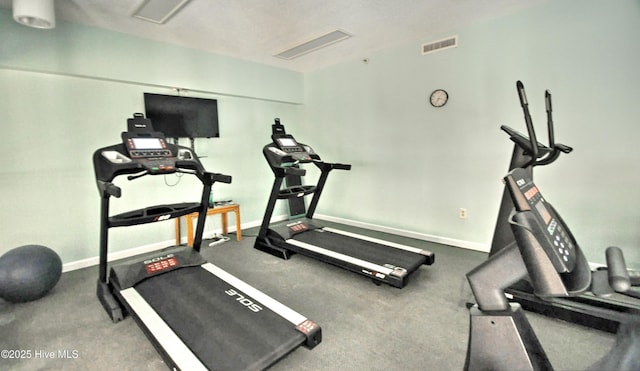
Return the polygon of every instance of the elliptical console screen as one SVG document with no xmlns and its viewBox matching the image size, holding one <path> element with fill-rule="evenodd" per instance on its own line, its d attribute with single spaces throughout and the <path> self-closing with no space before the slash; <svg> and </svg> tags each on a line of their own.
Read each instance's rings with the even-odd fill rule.
<svg viewBox="0 0 640 371">
<path fill-rule="evenodd" d="M 542 219 L 544 221 L 545 225 L 549 225 L 552 219 L 552 217 L 549 211 L 544 204 L 544 200 L 539 192 L 538 188 L 535 185 L 528 189 L 524 194 L 526 198 L 535 208 Z M 552 230 L 550 233 L 552 234 Z"/>
<path fill-rule="evenodd" d="M 568 229 L 545 200 L 537 187 L 524 171 L 517 171 L 523 169 L 515 169 L 510 175 L 519 189 L 511 189 L 524 197 L 528 206 L 515 204 L 517 209 L 521 211 L 531 210 L 543 228 L 543 238 L 537 238 L 541 246 L 546 250 L 549 257 L 554 266 L 559 273 L 567 272 L 571 272 L 575 266 L 576 256 L 576 243 Z"/>
</svg>

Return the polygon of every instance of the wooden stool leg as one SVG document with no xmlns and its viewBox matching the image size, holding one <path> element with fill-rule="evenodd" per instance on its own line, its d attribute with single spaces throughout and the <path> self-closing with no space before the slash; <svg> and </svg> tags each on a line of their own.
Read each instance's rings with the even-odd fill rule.
<svg viewBox="0 0 640 371">
<path fill-rule="evenodd" d="M 180 217 L 176 217 L 178 218 L 175 218 L 175 244 L 176 246 L 180 245 L 181 241 L 181 228 Z"/>
<path fill-rule="evenodd" d="M 191 214 L 186 216 L 187 222 L 187 233 L 188 241 L 187 245 L 191 247 L 193 247 L 194 237 L 193 222 L 193 218 L 194 218 Z"/>
<path fill-rule="evenodd" d="M 222 233 L 223 235 L 227 235 L 228 233 L 228 221 L 227 212 L 223 212 L 221 213 L 222 225 Z"/>
<path fill-rule="evenodd" d="M 240 213 L 240 209 L 238 205 L 235 209 L 236 223 L 236 231 L 237 239 L 238 241 L 242 239 L 241 222 Z"/>
</svg>

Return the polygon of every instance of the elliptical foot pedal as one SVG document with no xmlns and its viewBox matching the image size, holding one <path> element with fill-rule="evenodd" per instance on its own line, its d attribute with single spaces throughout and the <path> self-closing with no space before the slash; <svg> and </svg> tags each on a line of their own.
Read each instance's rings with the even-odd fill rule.
<svg viewBox="0 0 640 371">
<path fill-rule="evenodd" d="M 608 278 L 608 274 L 607 270 L 597 270 L 592 273 L 591 291 L 592 291 L 594 295 L 601 297 L 607 297 L 611 296 L 614 292 L 613 288 L 609 285 Z"/>
</svg>

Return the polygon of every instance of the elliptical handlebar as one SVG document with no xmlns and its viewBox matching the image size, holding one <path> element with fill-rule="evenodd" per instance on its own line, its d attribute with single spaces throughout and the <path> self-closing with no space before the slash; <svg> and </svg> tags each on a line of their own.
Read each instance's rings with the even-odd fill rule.
<svg viewBox="0 0 640 371">
<path fill-rule="evenodd" d="M 554 128 L 552 116 L 552 109 L 551 94 L 549 90 L 545 90 L 545 101 L 547 116 L 547 124 L 549 143 L 549 147 L 553 149 L 555 148 L 554 132 Z"/>
<path fill-rule="evenodd" d="M 522 107 L 529 137 L 529 142 L 526 149 L 530 151 L 531 159 L 527 166 L 547 165 L 555 161 L 561 153 L 568 153 L 572 152 L 573 148 L 563 144 L 555 142 L 554 125 L 552 115 L 552 102 L 550 90 L 545 90 L 545 103 L 547 115 L 547 127 L 549 144 L 547 148 L 543 147 L 549 151 L 540 151 L 542 145 L 537 142 L 535 130 L 528 106 L 528 103 L 523 83 L 519 79 L 516 84 L 521 107 Z M 514 130 L 506 130 L 504 125 L 500 128 L 508 133 L 512 138 L 517 138 L 513 135 Z M 521 146 L 523 146 L 522 141 L 513 140 Z"/>
<path fill-rule="evenodd" d="M 531 161 L 527 165 L 535 165 L 537 161 L 539 153 L 538 144 L 535 131 L 528 107 L 528 103 L 523 83 L 519 79 L 516 84 L 516 85 L 521 106 L 523 110 L 525 121 L 530 142 L 531 146 L 530 148 L 531 152 Z"/>
<path fill-rule="evenodd" d="M 547 116 L 547 127 L 549 142 L 549 147 L 551 151 L 548 156 L 545 157 L 540 160 L 536 161 L 535 165 L 544 165 L 549 164 L 553 162 L 559 157 L 560 153 L 570 153 L 573 149 L 572 147 L 559 143 L 555 143 L 554 131 L 554 127 L 552 115 L 552 111 L 551 94 L 549 90 L 545 90 L 545 101 Z"/>
<path fill-rule="evenodd" d="M 555 148 L 564 153 L 567 154 L 571 152 L 572 152 L 573 148 L 569 146 L 560 143 L 556 143 L 558 144 L 555 144 Z"/>
</svg>

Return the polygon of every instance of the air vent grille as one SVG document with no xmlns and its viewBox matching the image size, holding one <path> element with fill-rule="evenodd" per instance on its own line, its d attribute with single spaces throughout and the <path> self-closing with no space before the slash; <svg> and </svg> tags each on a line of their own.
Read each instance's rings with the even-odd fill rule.
<svg viewBox="0 0 640 371">
<path fill-rule="evenodd" d="M 351 37 L 353 36 L 341 30 L 336 30 L 329 33 L 279 53 L 275 55 L 275 57 L 290 60 L 311 52 Z"/>
<path fill-rule="evenodd" d="M 458 46 L 458 36 L 453 36 L 444 39 L 428 43 L 422 45 L 422 55 L 427 54 L 446 49 L 453 48 Z"/>
<path fill-rule="evenodd" d="M 163 24 L 171 17 L 181 9 L 184 5 L 191 0 L 145 0 L 132 16 L 147 21 L 159 24 Z"/>
</svg>

